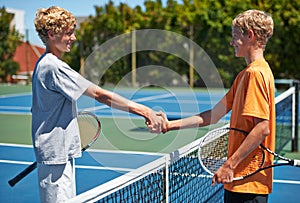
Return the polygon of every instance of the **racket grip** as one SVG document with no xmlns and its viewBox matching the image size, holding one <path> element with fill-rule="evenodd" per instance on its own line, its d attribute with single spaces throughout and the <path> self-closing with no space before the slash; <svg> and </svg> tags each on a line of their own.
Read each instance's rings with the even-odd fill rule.
<svg viewBox="0 0 300 203">
<path fill-rule="evenodd" d="M 300 160 L 293 160 L 293 166 L 300 167 Z"/>
<path fill-rule="evenodd" d="M 35 162 L 33 163 L 21 172 L 16 176 L 10 180 L 8 182 L 11 187 L 12 187 L 26 176 L 34 170 L 37 166 L 37 162 Z"/>
</svg>

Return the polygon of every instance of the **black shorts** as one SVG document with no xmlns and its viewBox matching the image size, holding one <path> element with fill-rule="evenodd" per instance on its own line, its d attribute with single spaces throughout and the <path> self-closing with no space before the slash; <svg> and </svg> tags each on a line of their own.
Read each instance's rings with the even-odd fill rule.
<svg viewBox="0 0 300 203">
<path fill-rule="evenodd" d="M 268 201 L 268 194 L 260 194 L 242 193 L 233 192 L 226 190 L 225 189 L 224 196 L 224 203 L 267 203 Z"/>
</svg>

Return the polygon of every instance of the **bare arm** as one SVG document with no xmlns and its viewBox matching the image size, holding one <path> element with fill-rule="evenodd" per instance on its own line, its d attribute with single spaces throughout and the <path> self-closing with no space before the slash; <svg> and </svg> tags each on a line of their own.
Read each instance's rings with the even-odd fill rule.
<svg viewBox="0 0 300 203">
<path fill-rule="evenodd" d="M 107 105 L 113 108 L 114 108 L 139 115 L 145 118 L 149 129 L 151 130 L 151 132 L 159 133 L 166 130 L 166 126 L 165 123 L 161 117 L 156 115 L 157 113 L 155 112 L 151 109 L 150 108 L 127 99 L 113 92 L 103 89 L 96 85 L 92 85 L 85 91 L 85 95 L 93 98 L 99 102 Z"/>
<path fill-rule="evenodd" d="M 215 182 L 220 183 L 227 183 L 232 182 L 234 169 L 238 166 L 238 164 L 248 156 L 254 149 L 258 147 L 269 133 L 270 133 L 269 128 L 269 121 L 267 120 L 257 118 L 253 118 L 255 123 L 255 126 L 245 139 L 243 142 L 236 151 L 225 163 L 216 173 L 213 178 L 212 183 L 214 186 Z"/>
<path fill-rule="evenodd" d="M 212 109 L 190 117 L 176 120 L 170 121 L 167 122 L 167 129 L 168 131 L 188 128 L 193 128 L 205 126 L 216 123 L 229 111 L 225 105 L 220 101 L 220 102 L 215 105 Z"/>
</svg>

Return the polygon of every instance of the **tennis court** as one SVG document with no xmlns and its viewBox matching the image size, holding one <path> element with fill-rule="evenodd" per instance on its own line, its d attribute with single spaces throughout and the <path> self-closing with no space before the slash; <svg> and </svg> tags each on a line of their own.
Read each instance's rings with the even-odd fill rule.
<svg viewBox="0 0 300 203">
<path fill-rule="evenodd" d="M 209 187 L 210 179 L 204 176 L 201 169 L 197 168 L 198 162 L 191 144 L 209 130 L 209 128 L 191 129 L 168 133 L 164 135 L 157 135 L 148 133 L 144 125 L 144 120 L 130 114 L 114 110 L 83 97 L 78 106 L 80 110 L 90 110 L 100 116 L 103 127 L 101 137 L 88 153 L 84 153 L 82 158 L 76 160 L 77 182 L 77 192 L 85 197 L 84 192 L 96 187 L 98 191 L 110 184 L 112 194 L 104 198 L 103 202 L 114 202 L 109 197 L 122 198 L 122 196 L 131 196 L 142 195 L 149 202 L 161 202 L 161 191 L 169 193 L 169 202 L 217 202 L 222 200 L 222 186 Z M 1 133 L 0 158 L 1 173 L 0 182 L 0 195 L 2 202 L 38 202 L 38 192 L 36 182 L 36 171 L 31 174 L 11 189 L 6 182 L 34 160 L 33 150 L 31 146 L 30 127 L 31 118 L 30 113 L 31 99 L 30 88 L 25 91 L 9 86 L 5 91 L 1 91 L 0 104 Z M 180 90 L 160 89 L 148 89 L 136 91 L 128 89 L 123 89 L 117 93 L 158 110 L 164 110 L 171 119 L 191 115 L 209 108 L 222 97 L 223 92 L 215 91 L 209 93 L 202 90 L 192 91 Z M 296 193 L 300 188 L 300 174 L 297 168 L 289 167 L 277 167 L 275 171 L 274 191 L 270 198 L 270 202 L 294 202 L 298 201 Z M 282 138 L 282 151 L 286 152 L 285 156 L 292 156 L 297 159 L 298 154 L 292 153 L 286 153 L 290 150 L 290 140 L 286 141 L 286 138 Z M 112 192 L 113 182 L 121 183 L 126 182 L 122 192 Z M 169 180 L 170 191 L 165 189 L 163 177 L 166 170 L 170 173 Z M 165 161 L 172 163 L 171 167 L 164 167 Z M 153 193 L 146 197 L 149 190 Z M 135 189 L 145 187 L 144 190 Z M 281 118 L 289 116 L 284 114 Z M 199 192 L 193 192 L 196 188 Z M 93 190 L 91 194 L 96 195 Z M 200 195 L 202 199 L 198 201 Z M 284 119 L 283 123 L 288 122 Z M 191 169 L 195 170 L 190 173 Z"/>
</svg>

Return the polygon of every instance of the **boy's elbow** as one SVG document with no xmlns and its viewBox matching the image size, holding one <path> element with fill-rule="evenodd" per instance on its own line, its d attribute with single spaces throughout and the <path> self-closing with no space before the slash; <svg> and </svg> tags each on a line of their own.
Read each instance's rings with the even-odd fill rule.
<svg viewBox="0 0 300 203">
<path fill-rule="evenodd" d="M 263 135 L 266 136 L 268 136 L 270 134 L 270 130 L 269 127 L 266 127 L 263 131 Z"/>
<path fill-rule="evenodd" d="M 269 125 L 269 121 L 265 120 L 262 122 L 261 121 L 262 127 L 261 125 L 262 129 L 261 127 L 262 130 L 261 131 L 263 136 L 265 136 L 265 137 L 269 135 L 271 131 L 270 130 Z"/>
</svg>

